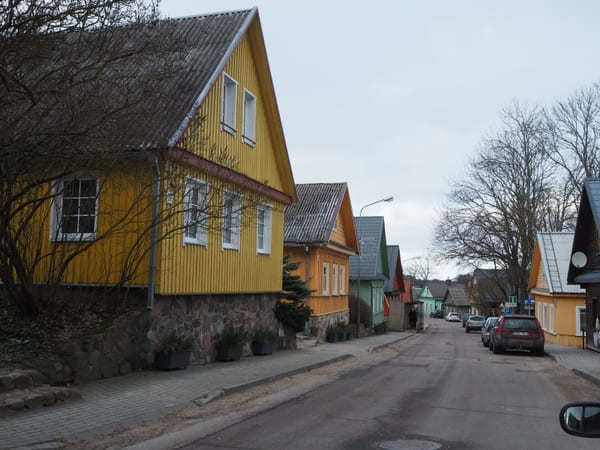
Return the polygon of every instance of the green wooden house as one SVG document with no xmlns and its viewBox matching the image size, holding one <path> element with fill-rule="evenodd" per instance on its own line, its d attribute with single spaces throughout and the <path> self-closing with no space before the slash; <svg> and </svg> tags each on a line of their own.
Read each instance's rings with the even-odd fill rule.
<svg viewBox="0 0 600 450">
<path fill-rule="evenodd" d="M 371 306 L 372 316 L 372 327 L 384 322 L 384 289 L 385 281 L 390 277 L 388 264 L 387 245 L 385 231 L 384 218 L 379 216 L 370 217 L 355 217 L 355 226 L 359 240 L 360 256 L 350 256 L 350 295 L 359 295 L 362 300 Z"/>
</svg>

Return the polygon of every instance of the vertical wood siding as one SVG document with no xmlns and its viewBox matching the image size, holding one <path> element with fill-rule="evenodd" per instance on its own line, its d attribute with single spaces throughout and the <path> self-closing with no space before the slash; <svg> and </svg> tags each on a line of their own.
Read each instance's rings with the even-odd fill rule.
<svg viewBox="0 0 600 450">
<path fill-rule="evenodd" d="M 218 151 L 225 149 L 235 162 L 227 161 L 225 165 L 275 189 L 283 191 L 282 179 L 275 156 L 275 151 L 282 151 L 275 148 L 270 130 L 271 129 L 264 102 L 264 96 L 259 86 L 257 71 L 252 53 L 250 40 L 247 34 L 241 41 L 225 68 L 225 72 L 237 81 L 236 129 L 235 136 L 223 130 L 221 125 L 222 105 L 222 75 L 218 78 L 201 107 L 199 113 L 184 135 L 181 145 L 189 151 L 208 159 L 214 159 L 210 152 L 214 149 Z M 256 145 L 252 147 L 242 141 L 243 107 L 244 88 L 248 90 L 257 97 L 256 106 Z"/>
<path fill-rule="evenodd" d="M 333 229 L 330 240 L 337 243 L 341 244 L 348 247 L 346 236 L 346 231 L 344 223 L 344 219 L 341 213 L 342 208 L 341 207 L 336 218 L 337 224 L 337 229 Z"/>
<path fill-rule="evenodd" d="M 243 210 L 240 251 L 222 248 L 221 219 L 215 217 L 210 226 L 207 246 L 184 244 L 181 232 L 162 242 L 159 279 L 157 291 L 161 294 L 225 293 L 279 292 L 282 286 L 283 232 L 283 204 L 233 185 L 221 187 L 241 194 L 244 203 L 252 206 Z M 222 76 L 213 86 L 196 117 L 184 135 L 181 145 L 187 150 L 231 168 L 275 189 L 283 191 L 283 184 L 274 153 L 284 150 L 274 147 L 268 116 L 265 111 L 264 97 L 260 87 L 250 41 L 247 34 L 241 41 L 225 68 L 225 72 L 237 81 L 236 131 L 234 135 L 221 129 L 222 103 Z M 256 201 L 272 204 L 272 238 L 270 255 L 257 254 Z M 242 141 L 244 89 L 248 89 L 256 98 L 256 145 L 252 147 Z M 208 181 L 214 191 L 219 181 L 189 167 L 187 175 Z M 222 198 L 221 194 L 212 199 L 218 209 Z"/>
<path fill-rule="evenodd" d="M 97 241 L 91 247 L 74 258 L 69 264 L 62 280 L 67 284 L 83 284 L 102 285 L 113 284 L 119 281 L 126 260 L 139 263 L 133 277 L 125 284 L 130 285 L 147 285 L 148 275 L 148 257 L 141 254 L 147 251 L 149 242 L 147 230 L 151 215 L 151 175 L 147 169 L 138 167 L 134 172 L 117 172 L 111 175 L 99 178 L 101 186 L 98 197 L 97 237 L 110 232 L 108 236 Z M 36 226 L 44 230 L 39 236 L 41 246 L 45 254 L 52 254 L 56 256 L 55 261 L 59 261 L 79 246 L 87 245 L 87 242 L 78 243 L 68 242 L 51 242 L 50 237 L 50 214 L 40 215 Z M 47 282 L 53 261 L 48 257 L 38 268 L 34 279 L 38 282 Z M 138 256 L 132 259 L 129 252 L 135 248 Z M 140 245 L 135 244 L 140 239 Z"/>
<path fill-rule="evenodd" d="M 310 265 L 309 288 L 314 291 L 309 300 L 309 304 L 312 310 L 312 315 L 317 316 L 336 312 L 348 310 L 349 278 L 349 256 L 324 248 L 310 247 Z M 345 294 L 332 295 L 333 279 L 333 264 L 341 265 L 345 265 Z M 306 281 L 306 262 L 304 248 L 292 247 L 285 247 L 285 253 L 291 255 L 291 260 L 296 261 L 301 261 L 301 266 L 293 273 L 299 276 Z M 330 295 L 325 296 L 322 294 L 323 290 L 323 279 L 322 275 L 324 262 L 329 264 L 329 277 Z M 338 278 L 342 275 L 338 267 Z M 338 293 L 340 285 L 338 280 Z"/>
</svg>

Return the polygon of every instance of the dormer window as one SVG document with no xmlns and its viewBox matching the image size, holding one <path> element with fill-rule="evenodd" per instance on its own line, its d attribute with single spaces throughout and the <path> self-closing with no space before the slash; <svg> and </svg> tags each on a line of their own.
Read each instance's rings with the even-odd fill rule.
<svg viewBox="0 0 600 450">
<path fill-rule="evenodd" d="M 236 131 L 236 115 L 237 93 L 237 89 L 238 85 L 237 81 L 225 73 L 223 73 L 223 84 L 222 107 L 222 118 L 221 122 L 223 130 L 235 135 Z"/>
</svg>

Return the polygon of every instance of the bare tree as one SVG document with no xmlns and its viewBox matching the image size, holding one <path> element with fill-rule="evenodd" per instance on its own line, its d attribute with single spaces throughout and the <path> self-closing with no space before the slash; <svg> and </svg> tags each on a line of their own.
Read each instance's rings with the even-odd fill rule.
<svg viewBox="0 0 600 450">
<path fill-rule="evenodd" d="M 502 127 L 494 134 L 484 139 L 478 153 L 469 164 L 465 179 L 454 183 L 449 198 L 449 202 L 440 215 L 435 231 L 435 244 L 442 256 L 473 266 L 491 265 L 507 271 L 514 295 L 524 296 L 527 291 L 528 276 L 537 232 L 542 228 L 543 224 L 556 216 L 552 204 L 554 167 L 546 156 L 548 141 L 542 114 L 540 108 L 524 108 L 517 104 L 502 112 Z M 563 227 L 559 222 L 555 227 Z"/>
<path fill-rule="evenodd" d="M 430 280 L 432 274 L 431 259 L 429 255 L 406 259 L 406 263 L 403 267 L 403 273 L 407 276 L 412 277 L 419 280 L 426 281 Z"/>
<path fill-rule="evenodd" d="M 553 162 L 565 171 L 568 181 L 574 185 L 577 193 L 574 201 L 578 201 L 578 195 L 581 190 L 584 177 L 600 176 L 600 87 L 597 83 L 590 87 L 581 89 L 566 99 L 559 101 L 546 112 L 546 122 L 551 140 L 547 153 Z"/>
</svg>

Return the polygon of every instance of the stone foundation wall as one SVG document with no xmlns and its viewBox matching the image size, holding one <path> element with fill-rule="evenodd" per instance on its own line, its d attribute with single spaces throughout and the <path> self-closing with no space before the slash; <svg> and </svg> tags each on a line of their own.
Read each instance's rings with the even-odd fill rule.
<svg viewBox="0 0 600 450">
<path fill-rule="evenodd" d="M 76 383 L 126 374 L 132 371 L 154 368 L 155 351 L 159 349 L 163 340 L 174 332 L 179 336 L 192 337 L 195 345 L 191 363 L 204 364 L 215 360 L 214 336 L 227 325 L 243 326 L 249 331 L 261 326 L 279 332 L 279 323 L 272 311 L 279 295 L 273 293 L 263 294 L 177 296 L 156 296 L 154 310 L 148 311 L 145 306 L 145 298 L 141 295 L 132 308 L 126 312 L 121 312 L 102 326 L 98 326 L 98 331 L 72 339 L 65 339 L 59 348 L 53 348 L 52 354 L 45 354 L 38 358 L 30 358 L 19 365 L 39 370 L 51 384 Z M 285 337 L 280 338 L 279 348 L 295 348 L 295 333 L 285 330 Z M 245 354 L 251 354 L 249 343 L 245 349 Z"/>
<path fill-rule="evenodd" d="M 244 326 L 246 330 L 251 331 L 257 327 L 269 328 L 276 332 L 279 328 L 279 323 L 274 314 L 273 310 L 279 294 L 273 293 L 264 294 L 166 296 L 157 296 L 152 314 L 152 322 L 148 336 L 154 349 L 159 348 L 161 341 L 173 332 L 180 336 L 193 337 L 195 344 L 195 348 L 192 354 L 192 362 L 201 364 L 214 361 L 215 353 L 214 336 L 227 325 Z M 248 345 L 246 345 L 245 354 L 251 353 Z"/>
<path fill-rule="evenodd" d="M 312 335 L 324 341 L 326 337 L 326 330 L 329 325 L 333 325 L 340 321 L 345 323 L 349 323 L 349 310 L 347 310 L 318 316 L 311 316 L 308 325 Z"/>
</svg>

